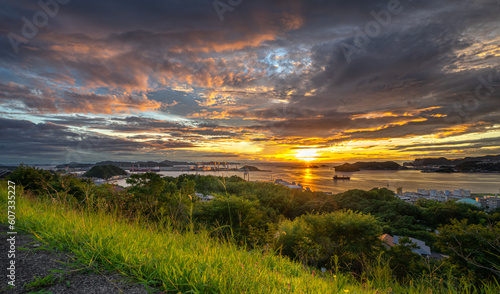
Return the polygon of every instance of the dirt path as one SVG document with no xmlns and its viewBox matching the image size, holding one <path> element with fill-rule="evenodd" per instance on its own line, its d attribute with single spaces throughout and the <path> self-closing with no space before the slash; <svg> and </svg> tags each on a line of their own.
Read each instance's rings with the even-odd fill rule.
<svg viewBox="0 0 500 294">
<path fill-rule="evenodd" d="M 133 284 L 124 280 L 124 276 L 118 274 L 106 273 L 97 273 L 86 267 L 85 265 L 77 264 L 71 254 L 53 249 L 48 249 L 37 238 L 30 234 L 19 232 L 15 237 L 16 248 L 15 257 L 15 288 L 8 288 L 8 277 L 9 272 L 7 269 L 10 265 L 10 260 L 8 254 L 10 245 L 8 239 L 12 235 L 7 235 L 8 227 L 0 224 L 0 293 L 54 293 L 97 294 L 104 293 L 108 294 L 121 293 L 139 294 L 154 293 L 158 293 L 148 291 L 143 285 L 137 284 Z M 40 282 L 38 287 L 28 287 L 24 285 L 34 281 L 36 277 L 45 278 L 51 275 L 53 276 L 46 279 L 51 281 Z"/>
</svg>

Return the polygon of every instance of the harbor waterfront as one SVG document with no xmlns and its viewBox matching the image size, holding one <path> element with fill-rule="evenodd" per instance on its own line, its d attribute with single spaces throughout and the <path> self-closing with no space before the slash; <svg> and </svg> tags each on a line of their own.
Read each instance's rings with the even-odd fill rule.
<svg viewBox="0 0 500 294">
<path fill-rule="evenodd" d="M 315 168 L 302 168 L 266 164 L 262 165 L 251 163 L 262 170 L 271 170 L 271 172 L 265 172 L 253 171 L 249 172 L 250 181 L 272 181 L 279 179 L 290 182 L 300 183 L 305 188 L 309 188 L 314 191 L 338 193 L 353 189 L 359 189 L 368 190 L 376 187 L 381 188 L 388 188 L 395 191 L 400 187 L 405 191 L 417 191 L 417 189 L 431 189 L 444 190 L 467 189 L 474 193 L 498 193 L 500 188 L 500 173 L 423 173 L 419 170 L 364 170 L 356 172 L 349 172 L 337 173 L 329 167 Z M 161 171 L 157 173 L 165 176 L 176 177 L 182 174 L 189 174 L 210 175 L 227 177 L 234 176 L 244 177 L 244 171 Z M 350 180 L 333 181 L 332 177 L 335 173 L 340 176 L 349 176 Z M 126 179 L 113 182 L 122 186 L 127 186 Z"/>
</svg>

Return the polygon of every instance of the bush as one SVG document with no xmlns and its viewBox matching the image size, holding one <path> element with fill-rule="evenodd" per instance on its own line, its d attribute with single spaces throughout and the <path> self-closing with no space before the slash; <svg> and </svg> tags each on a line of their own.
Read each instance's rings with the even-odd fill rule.
<svg viewBox="0 0 500 294">
<path fill-rule="evenodd" d="M 380 250 L 382 242 L 379 238 L 381 234 L 382 230 L 374 217 L 370 215 L 365 215 L 351 211 L 338 211 L 333 213 L 318 215 L 308 214 L 299 217 L 292 221 L 284 221 L 280 226 L 277 235 L 277 248 L 281 247 L 282 253 L 294 259 L 297 259 L 306 264 L 317 266 L 333 267 L 332 259 L 337 256 L 341 265 L 353 270 L 360 270 L 360 261 L 365 257 L 372 257 Z"/>
<path fill-rule="evenodd" d="M 18 185 L 22 185 L 26 190 L 30 190 L 39 194 L 46 192 L 50 183 L 58 179 L 58 175 L 57 175 L 45 170 L 39 169 L 22 164 L 16 168 L 8 178 L 14 182 Z"/>
<path fill-rule="evenodd" d="M 479 279 L 496 277 L 500 279 L 500 222 L 487 225 L 469 224 L 467 220 L 458 221 L 454 219 L 451 224 L 443 226 L 439 228 L 440 233 L 437 236 L 438 241 L 437 246 L 441 248 L 443 252 L 450 255 L 450 261 L 464 270 L 469 270 L 473 272 L 475 277 Z"/>
<path fill-rule="evenodd" d="M 227 232 L 231 233 L 230 227 L 231 227 L 233 236 L 239 241 L 246 241 L 249 246 L 259 245 L 266 240 L 265 233 L 270 222 L 266 212 L 260 207 L 258 201 L 253 201 L 239 197 L 233 196 L 224 197 L 220 196 L 208 202 L 201 203 L 197 204 L 194 213 L 194 217 L 196 221 L 217 227 L 217 232 Z"/>
</svg>

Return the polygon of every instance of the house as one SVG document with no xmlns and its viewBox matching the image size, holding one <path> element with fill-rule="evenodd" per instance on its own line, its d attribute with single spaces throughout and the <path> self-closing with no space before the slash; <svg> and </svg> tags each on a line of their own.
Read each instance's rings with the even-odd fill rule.
<svg viewBox="0 0 500 294">
<path fill-rule="evenodd" d="M 216 198 L 215 197 L 211 195 L 205 195 L 201 193 L 195 193 L 195 195 L 201 200 L 199 201 L 207 202 L 212 200 Z"/>
<path fill-rule="evenodd" d="M 303 186 L 299 183 L 295 183 L 295 182 L 290 183 L 281 179 L 277 179 L 273 182 L 276 184 L 277 184 L 293 189 L 303 190 Z"/>
<path fill-rule="evenodd" d="M 105 183 L 107 182 L 103 179 L 97 178 L 92 178 L 93 183 L 96 185 L 106 184 Z"/>
<path fill-rule="evenodd" d="M 429 246 L 426 246 L 425 242 L 418 239 L 412 238 L 410 237 L 409 239 L 412 243 L 417 245 L 417 248 L 412 249 L 412 253 L 413 252 L 420 255 L 424 257 L 430 257 L 432 254 Z M 391 236 L 387 234 L 383 234 L 380 238 L 385 244 L 387 248 L 397 245 L 399 245 L 399 241 L 400 241 L 402 237 L 397 235 Z"/>
<path fill-rule="evenodd" d="M 445 258 L 449 258 L 449 256 L 444 254 L 432 252 L 430 256 L 429 257 L 430 259 L 441 260 Z"/>
<path fill-rule="evenodd" d="M 202 197 L 201 196 L 200 201 L 210 201 L 214 199 L 215 199 L 215 197 L 211 195 L 206 195 Z"/>
<path fill-rule="evenodd" d="M 428 196 L 429 194 L 429 190 L 423 189 L 417 189 L 417 194 L 424 195 L 424 196 Z"/>
<path fill-rule="evenodd" d="M 113 185 L 112 188 L 115 192 L 121 192 L 126 190 L 126 189 L 122 187 L 117 185 Z"/>
<path fill-rule="evenodd" d="M 481 206 L 480 202 L 477 201 L 472 199 L 466 198 L 459 200 L 455 203 L 460 203 L 472 205 L 477 207 L 481 207 Z"/>
<path fill-rule="evenodd" d="M 393 237 L 388 234 L 384 234 L 380 237 L 379 237 L 383 242 L 386 247 L 388 248 L 394 246 L 393 239 Z"/>
<path fill-rule="evenodd" d="M 471 197 L 471 192 L 470 190 L 460 189 L 455 189 L 453 193 L 453 196 L 457 198 L 466 198 Z"/>
<path fill-rule="evenodd" d="M 422 256 L 429 256 L 431 255 L 431 251 L 429 246 L 426 246 L 425 242 L 421 240 L 413 238 L 410 237 L 409 240 L 413 243 L 417 245 L 417 248 L 413 249 L 412 252 L 416 253 Z M 393 237 L 393 241 L 394 245 L 398 245 L 400 240 L 402 237 L 396 235 Z"/>
<path fill-rule="evenodd" d="M 493 210 L 499 207 L 500 207 L 500 196 L 494 195 L 496 196 L 486 196 L 478 198 L 476 198 L 476 201 L 478 201 L 482 204 L 481 205 L 486 207 L 490 210 Z"/>
</svg>

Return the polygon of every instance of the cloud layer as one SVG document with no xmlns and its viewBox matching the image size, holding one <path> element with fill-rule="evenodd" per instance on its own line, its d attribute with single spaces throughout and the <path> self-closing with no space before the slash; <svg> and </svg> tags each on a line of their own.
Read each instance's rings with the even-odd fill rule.
<svg viewBox="0 0 500 294">
<path fill-rule="evenodd" d="M 64 150 L 75 148 L 91 138 L 101 138 L 103 143 L 79 155 L 82 161 L 95 161 L 100 153 L 109 157 L 130 158 L 140 153 L 149 158 L 169 156 L 186 159 L 196 156 L 238 156 L 248 159 L 265 158 L 291 159 L 284 155 L 301 148 L 316 148 L 327 158 L 371 157 L 402 158 L 426 151 L 430 155 L 458 156 L 499 152 L 493 143 L 500 133 L 500 34 L 498 1 L 482 0 L 465 2 L 420 0 L 354 1 L 289 0 L 267 1 L 244 1 L 228 10 L 217 10 L 214 5 L 217 1 L 196 0 L 184 1 L 68 1 L 41 1 L 58 5 L 41 6 L 34 1 L 3 1 L 0 16 L 0 94 L 2 145 L 0 160 L 5 162 L 38 161 L 41 155 L 50 160 L 65 161 Z"/>
</svg>

